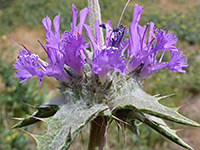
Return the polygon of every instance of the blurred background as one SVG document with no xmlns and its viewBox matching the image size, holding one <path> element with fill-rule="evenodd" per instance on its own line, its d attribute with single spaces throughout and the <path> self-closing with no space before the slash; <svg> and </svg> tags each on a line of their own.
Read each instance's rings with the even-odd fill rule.
<svg viewBox="0 0 200 150">
<path fill-rule="evenodd" d="M 71 14 L 71 6 L 73 2 L 79 11 L 88 5 L 86 0 L 36 0 L 32 1 L 26 0 L 0 0 L 0 150 L 35 150 L 36 144 L 32 138 L 22 131 L 10 128 L 17 122 L 12 119 L 14 117 L 25 117 L 26 114 L 31 114 L 34 110 L 32 105 L 40 105 L 58 93 L 56 80 L 46 77 L 40 87 L 37 87 L 38 82 L 35 77 L 20 85 L 19 80 L 15 78 L 13 64 L 17 56 L 18 47 L 8 39 L 10 37 L 18 43 L 24 43 L 28 49 L 37 54 L 43 59 L 47 59 L 45 53 L 37 41 L 38 40 L 45 44 L 45 33 L 43 29 L 41 21 L 47 14 L 51 19 L 60 12 L 61 16 L 61 31 L 70 30 Z M 154 74 L 149 78 L 145 80 L 145 90 L 152 95 L 160 94 L 162 95 L 175 94 L 160 102 L 168 106 L 182 106 L 179 112 L 196 121 L 200 122 L 200 55 L 200 0 L 132 0 L 128 6 L 121 22 L 125 25 L 129 25 L 132 19 L 133 8 L 135 3 L 141 4 L 144 8 L 141 18 L 140 25 L 143 25 L 148 22 L 153 21 L 157 28 L 163 28 L 176 17 L 177 19 L 165 30 L 173 30 L 179 39 L 177 46 L 188 58 L 189 67 L 186 69 L 187 73 L 183 74 L 164 69 Z M 108 150 L 153 150 L 184 150 L 182 148 L 164 138 L 148 128 L 144 125 L 140 125 L 141 136 L 134 135 L 130 132 L 127 132 L 127 140 L 124 139 L 124 135 L 113 126 L 108 133 L 108 142 L 106 146 Z M 102 19 L 104 23 L 109 19 L 116 26 L 126 2 L 126 0 L 100 0 Z M 200 129 L 191 127 L 186 127 L 182 125 L 176 125 L 169 123 L 169 126 L 178 129 L 182 129 L 177 132 L 181 138 L 195 149 L 200 149 Z M 88 127 L 86 127 L 81 135 L 79 135 L 70 150 L 87 149 L 88 133 Z M 32 133 L 45 133 L 45 127 L 40 123 L 24 129 Z"/>
</svg>

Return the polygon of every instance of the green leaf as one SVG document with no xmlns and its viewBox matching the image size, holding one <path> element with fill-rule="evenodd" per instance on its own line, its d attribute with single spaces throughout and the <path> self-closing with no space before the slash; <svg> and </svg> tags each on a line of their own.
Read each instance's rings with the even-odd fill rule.
<svg viewBox="0 0 200 150">
<path fill-rule="evenodd" d="M 184 147 L 190 150 L 193 150 L 193 148 L 191 147 L 183 141 L 176 135 L 176 131 L 169 128 L 162 119 L 152 116 L 148 115 L 147 114 L 145 120 L 144 118 L 144 123 L 150 127 L 151 128 L 155 130 L 159 133 L 164 136 L 168 139 L 178 144 L 179 145 Z"/>
<path fill-rule="evenodd" d="M 156 98 L 146 93 L 140 88 L 135 80 L 131 79 L 130 78 L 120 90 L 117 97 L 108 103 L 109 107 L 116 107 L 120 106 L 123 107 L 127 105 L 131 105 L 135 107 L 137 109 L 147 114 L 153 115 L 161 118 L 169 120 L 175 122 L 187 125 L 195 126 L 199 127 L 200 125 L 194 121 L 191 120 L 183 116 L 177 112 L 177 108 L 170 108 L 163 105 L 159 103 L 159 98 Z"/>
<path fill-rule="evenodd" d="M 131 124 L 131 122 L 135 123 L 136 119 L 141 122 L 148 126 L 159 133 L 159 134 L 163 135 L 163 136 L 179 145 L 184 147 L 190 150 L 192 150 L 192 148 L 183 141 L 176 135 L 176 131 L 169 128 L 162 119 L 152 116 L 144 114 L 144 113 L 136 109 L 132 106 L 128 106 L 128 105 L 123 108 L 122 107 L 118 107 L 117 106 L 115 115 L 119 118 L 128 123 L 130 127 L 132 126 L 133 133 L 137 133 L 136 134 L 140 131 L 138 131 L 138 126 L 135 126 L 138 124 Z"/>
<path fill-rule="evenodd" d="M 58 107 L 66 104 L 71 102 L 70 101 L 70 100 L 66 98 L 67 97 L 63 94 L 59 94 L 57 95 L 53 98 L 49 100 L 46 104 L 40 106 L 34 107 L 38 110 L 32 114 L 32 115 L 25 118 L 17 118 L 17 120 L 22 120 L 17 124 L 12 127 L 13 128 L 19 128 L 27 126 L 35 123 L 41 120 L 37 119 L 38 118 L 45 118 L 53 116 L 58 110 L 60 108 Z"/>
<path fill-rule="evenodd" d="M 37 111 L 32 115 L 25 118 L 21 118 L 21 121 L 17 124 L 12 127 L 13 128 L 19 128 L 27 126 L 35 123 L 41 120 L 37 119 L 38 118 L 46 118 L 52 116 L 56 113 L 59 108 L 57 105 L 53 105 L 47 104 L 45 105 L 44 105 L 36 107 L 37 109 Z"/>
<path fill-rule="evenodd" d="M 32 137 L 36 140 L 37 144 L 37 148 L 40 150 L 46 150 L 46 149 L 50 150 L 67 149 L 70 145 L 77 135 L 86 124 L 97 116 L 101 114 L 104 110 L 106 110 L 107 106 L 103 105 L 97 104 L 89 108 L 84 104 L 78 102 L 74 104 L 70 103 L 61 107 L 54 116 L 49 118 L 43 119 L 40 120 L 44 121 L 47 125 L 47 133 L 43 135 L 35 135 L 31 134 Z"/>
</svg>

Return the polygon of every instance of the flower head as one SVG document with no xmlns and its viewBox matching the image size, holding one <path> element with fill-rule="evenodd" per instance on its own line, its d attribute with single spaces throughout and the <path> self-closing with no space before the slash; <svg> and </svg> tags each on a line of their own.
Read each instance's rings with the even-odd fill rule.
<svg viewBox="0 0 200 150">
<path fill-rule="evenodd" d="M 20 78 L 22 80 L 21 83 L 25 81 L 31 77 L 36 75 L 40 79 L 39 86 L 42 82 L 42 77 L 46 75 L 50 77 L 54 77 L 64 82 L 68 81 L 69 78 L 67 73 L 65 72 L 63 68 L 64 64 L 63 57 L 62 53 L 56 52 L 52 53 L 48 53 L 44 47 L 43 47 L 47 54 L 49 61 L 49 63 L 46 62 L 39 58 L 39 56 L 29 51 L 25 46 L 21 46 L 19 45 L 21 49 L 18 54 L 20 54 L 19 55 L 15 62 L 14 67 L 17 71 L 16 72 L 17 75 L 16 78 Z"/>
<path fill-rule="evenodd" d="M 98 74 L 100 79 L 104 79 L 105 78 L 107 73 L 113 69 L 121 73 L 125 73 L 126 69 L 126 61 L 122 56 L 121 58 L 119 50 L 112 47 L 110 47 L 102 50 L 97 56 L 93 58 L 93 62 L 91 62 L 92 66 L 92 69 L 94 73 Z"/>
<path fill-rule="evenodd" d="M 82 31 L 83 25 L 89 12 L 89 8 L 85 8 L 80 11 L 80 23 L 76 26 L 78 14 L 78 12 L 75 6 L 73 4 L 72 7 L 72 14 L 71 31 L 66 31 L 60 36 L 59 25 L 60 27 L 60 15 L 56 16 L 53 21 L 55 34 L 51 31 L 51 20 L 47 17 L 46 16 L 43 20 L 43 25 L 45 29 L 46 33 L 46 42 L 47 40 L 46 46 L 48 51 L 50 47 L 57 51 L 60 51 L 63 55 L 65 61 L 64 63 L 68 66 L 72 68 L 78 75 L 82 75 L 82 67 L 85 63 L 84 59 L 85 57 L 83 53 L 83 49 L 87 48 L 88 44 L 83 44 L 87 41 L 86 40 L 83 34 L 82 36 Z"/>
<path fill-rule="evenodd" d="M 126 61 L 124 57 L 125 56 L 120 55 L 122 54 L 120 49 L 117 45 L 116 48 L 113 44 L 115 41 L 120 45 L 121 37 L 118 36 L 118 34 L 116 35 L 118 39 L 114 39 L 111 37 L 110 37 L 113 32 L 111 30 L 111 35 L 107 30 L 111 28 L 109 24 L 105 24 L 105 26 L 109 26 L 106 30 L 106 42 L 105 42 L 103 47 L 101 46 L 100 39 L 100 26 L 101 26 L 98 20 L 97 20 L 95 24 L 96 40 L 96 42 L 93 38 L 92 32 L 90 26 L 86 25 L 84 25 L 85 30 L 93 48 L 93 61 L 89 60 L 92 65 L 92 68 L 93 72 L 99 75 L 100 80 L 104 80 L 106 76 L 107 73 L 113 69 L 117 71 L 117 72 L 124 73 L 126 72 Z M 119 40 L 119 39 L 120 37 L 120 41 L 116 41 Z"/>
<path fill-rule="evenodd" d="M 132 76 L 136 75 L 140 79 L 144 79 L 146 78 L 154 72 L 156 72 L 160 69 L 164 68 L 168 68 L 174 71 L 185 72 L 185 71 L 181 69 L 188 66 L 187 63 L 187 58 L 183 58 L 184 56 L 185 55 L 181 56 L 182 53 L 177 54 L 177 49 L 175 45 L 178 39 L 173 33 L 173 32 L 168 31 L 167 33 L 164 29 L 159 30 L 154 28 L 154 23 L 152 22 L 143 26 L 143 27 L 138 24 L 139 22 L 143 7 L 139 6 L 136 4 L 134 8 L 133 17 L 129 30 L 130 32 L 130 45 L 128 51 L 128 57 L 130 57 L 130 61 L 128 63 L 128 70 L 132 75 Z M 162 62 L 164 55 L 167 50 L 170 50 L 171 56 L 171 60 L 168 62 Z M 162 54 L 159 59 L 157 55 L 158 51 L 163 51 Z M 175 55 L 177 56 L 179 57 L 175 57 Z"/>
<path fill-rule="evenodd" d="M 16 77 L 22 79 L 21 83 L 25 81 L 31 77 L 37 75 L 40 80 L 39 85 L 42 81 L 42 77 L 46 75 L 50 77 L 54 77 L 63 82 L 67 82 L 71 79 L 68 74 L 64 69 L 64 65 L 71 67 L 78 75 L 82 75 L 82 66 L 84 65 L 85 61 L 84 62 L 85 57 L 83 53 L 83 49 L 87 48 L 88 44 L 85 44 L 86 40 L 82 32 L 83 25 L 89 12 L 88 8 L 84 8 L 80 13 L 80 23 L 76 27 L 77 15 L 78 13 L 74 5 L 72 5 L 72 12 L 73 16 L 71 26 L 71 31 L 66 31 L 60 36 L 60 14 L 55 17 L 53 21 L 54 31 L 52 33 L 51 26 L 52 28 L 52 23 L 49 17 L 47 15 L 42 21 L 43 25 L 46 32 L 46 42 L 45 47 L 40 43 L 43 48 L 47 54 L 48 60 L 49 63 L 43 61 L 39 57 L 28 50 L 25 46 L 21 46 L 17 44 L 21 49 L 18 54 L 19 54 L 18 58 L 13 66 L 19 71 L 16 71 L 17 76 Z"/>
<path fill-rule="evenodd" d="M 32 53 L 26 49 L 22 50 L 19 50 L 19 55 L 15 62 L 14 67 L 15 69 L 20 70 L 15 72 L 17 74 L 16 77 L 21 79 L 21 83 L 25 81 L 31 77 L 37 75 L 40 80 L 39 84 L 41 84 L 42 78 L 44 75 L 44 71 L 42 68 L 47 65 L 41 61 L 38 60 L 40 60 L 38 56 Z M 40 69 L 38 69 L 39 67 Z"/>
<path fill-rule="evenodd" d="M 123 36 L 128 33 L 128 27 L 125 25 L 120 25 L 121 20 L 129 1 L 128 1 L 121 15 L 117 28 L 112 28 L 112 22 L 108 20 L 107 23 L 101 24 L 98 19 L 95 23 L 95 35 L 93 35 L 90 26 L 84 23 L 89 12 L 89 8 L 85 8 L 80 11 L 78 24 L 77 26 L 78 12 L 74 5 L 72 5 L 72 14 L 71 31 L 66 31 L 62 34 L 60 34 L 60 14 L 53 19 L 53 23 L 48 16 L 45 17 L 42 21 L 46 34 L 46 42 L 44 46 L 40 43 L 47 54 L 48 59 L 48 63 L 41 60 L 38 56 L 27 50 L 25 46 L 20 46 L 19 56 L 15 63 L 15 67 L 17 75 L 23 82 L 32 76 L 37 76 L 40 80 L 39 84 L 41 84 L 42 78 L 45 75 L 56 78 L 64 82 L 70 82 L 70 72 L 65 66 L 70 67 L 78 77 L 84 77 L 83 66 L 86 62 L 84 57 L 87 57 L 91 65 L 92 71 L 99 76 L 100 80 L 105 80 L 109 71 L 114 70 L 121 73 L 128 73 L 131 77 L 143 80 L 150 76 L 153 72 L 157 72 L 159 69 L 166 68 L 184 73 L 183 68 L 188 66 L 186 57 L 179 52 L 175 45 L 178 39 L 173 32 L 168 31 L 168 32 L 163 29 L 155 29 L 155 26 L 153 22 L 148 23 L 143 26 L 139 25 L 139 23 L 143 8 L 137 4 L 134 7 L 132 21 L 129 27 L 129 31 L 130 35 L 128 39 Z M 92 46 L 93 57 L 89 58 L 84 50 L 88 47 L 88 43 L 86 43 L 86 39 L 82 32 L 83 26 Z M 100 28 L 105 29 L 105 42 L 101 44 L 100 35 Z M 163 61 L 166 51 L 170 51 L 171 59 L 167 62 Z M 52 30 L 52 24 L 53 24 L 54 32 Z M 161 56 L 157 54 L 161 52 Z M 67 69 L 67 72 L 63 69 Z"/>
</svg>

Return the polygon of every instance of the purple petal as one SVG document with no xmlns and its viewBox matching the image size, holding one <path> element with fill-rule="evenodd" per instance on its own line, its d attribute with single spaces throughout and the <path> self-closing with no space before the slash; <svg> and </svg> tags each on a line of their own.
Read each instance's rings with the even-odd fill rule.
<svg viewBox="0 0 200 150">
<path fill-rule="evenodd" d="M 143 7 L 139 6 L 137 5 L 139 4 L 135 4 L 134 9 L 132 21 L 130 25 L 129 32 L 130 30 L 130 48 L 128 54 L 129 56 L 138 54 L 139 48 L 139 43 L 137 31 L 138 27 L 138 22 L 139 24 L 141 14 L 143 9 Z"/>
<path fill-rule="evenodd" d="M 93 50 L 97 49 L 98 47 L 95 41 L 94 41 L 91 29 L 89 25 L 84 24 L 84 28 L 89 39 L 92 45 Z"/>
<path fill-rule="evenodd" d="M 186 55 L 182 55 L 183 53 L 184 52 L 180 52 L 171 50 L 170 52 L 171 56 L 171 59 L 168 64 L 167 67 L 168 68 L 173 71 L 177 71 L 182 73 L 186 73 L 186 71 L 181 68 L 185 67 L 188 67 L 189 65 L 187 63 L 187 57 L 184 56 Z"/>
<path fill-rule="evenodd" d="M 149 27 L 149 32 L 147 40 L 147 46 L 149 50 L 151 47 L 152 41 L 152 37 L 154 37 L 155 26 L 153 22 L 150 22 Z"/>
<path fill-rule="evenodd" d="M 83 54 L 83 49 L 87 48 L 89 46 L 86 44 L 84 44 L 86 41 L 85 37 L 81 35 L 77 35 L 79 36 L 76 39 L 74 36 L 70 36 L 68 37 L 68 41 L 64 43 L 64 49 L 63 54 L 64 52 L 65 61 L 66 65 L 67 65 L 74 69 L 74 71 L 80 75 L 82 75 L 83 71 L 82 73 L 82 67 L 85 63 L 84 58 L 85 60 L 84 52 Z"/>
<path fill-rule="evenodd" d="M 56 37 L 60 38 L 60 14 L 59 14 L 54 18 L 53 23 L 55 36 Z"/>
<path fill-rule="evenodd" d="M 46 38 L 48 39 L 51 35 L 51 29 L 52 23 L 49 17 L 47 15 L 42 21 L 42 23 L 46 32 Z"/>
<path fill-rule="evenodd" d="M 77 33 L 77 29 L 76 24 L 77 22 L 78 12 L 75 6 L 72 4 L 72 23 L 71 24 L 72 34 L 76 35 Z"/>
<path fill-rule="evenodd" d="M 111 70 L 114 69 L 118 72 L 123 73 L 127 72 L 126 71 L 126 61 L 123 56 L 121 58 L 119 50 L 111 48 L 106 48 L 108 49 L 103 49 L 94 59 L 92 63 L 92 69 L 94 73 L 98 74 L 100 79 L 105 79 L 106 74 Z"/>
<path fill-rule="evenodd" d="M 101 48 L 100 37 L 100 22 L 98 19 L 95 23 L 95 30 L 96 38 L 96 42 L 99 48 L 100 46 Z"/>
<path fill-rule="evenodd" d="M 41 84 L 42 77 L 45 75 L 45 71 L 42 69 L 45 69 L 45 64 L 41 64 L 39 61 L 39 57 L 38 56 L 34 54 L 29 51 L 25 50 L 20 50 L 19 53 L 19 55 L 15 62 L 14 67 L 17 71 L 16 72 L 17 75 L 16 78 L 19 78 L 23 81 L 19 82 L 21 83 L 25 81 L 31 77 L 34 76 L 38 76 L 39 80 L 40 78 L 40 83 L 38 84 Z M 38 69 L 39 68 L 41 69 Z"/>
<path fill-rule="evenodd" d="M 173 32 L 168 31 L 168 33 L 165 32 L 167 31 L 159 30 L 161 31 L 157 30 L 156 31 L 156 38 L 157 42 L 153 51 L 155 52 L 156 51 L 161 50 L 174 49 L 178 49 L 175 46 L 175 45 L 177 42 L 178 38 L 176 38 L 176 37 L 173 33 Z"/>
<path fill-rule="evenodd" d="M 81 35 L 82 33 L 82 29 L 85 22 L 86 18 L 89 13 L 89 9 L 87 8 L 85 8 L 81 10 L 80 13 L 79 17 L 80 19 L 80 23 L 78 25 L 78 31 Z"/>
<path fill-rule="evenodd" d="M 109 47 L 111 44 L 110 45 L 111 41 L 111 35 L 113 30 L 112 27 L 112 22 L 109 20 L 107 20 L 107 24 L 105 24 L 106 30 L 106 39 L 104 45 L 104 46 Z"/>
</svg>

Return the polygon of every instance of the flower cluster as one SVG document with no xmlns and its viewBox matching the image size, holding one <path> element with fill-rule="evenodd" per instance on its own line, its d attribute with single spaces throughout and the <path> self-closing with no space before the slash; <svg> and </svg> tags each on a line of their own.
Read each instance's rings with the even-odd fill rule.
<svg viewBox="0 0 200 150">
<path fill-rule="evenodd" d="M 60 14 L 53 19 L 54 34 L 51 29 L 52 23 L 48 16 L 44 18 L 42 22 L 46 33 L 46 43 L 44 46 L 40 43 L 47 54 L 48 59 L 48 63 L 43 61 L 36 55 L 31 52 L 23 45 L 19 45 L 21 48 L 19 55 L 14 65 L 18 79 L 19 77 L 23 82 L 35 75 L 40 79 L 39 85 L 42 81 L 42 77 L 46 75 L 50 77 L 54 77 L 63 82 L 69 83 L 71 76 L 68 70 L 69 67 L 76 76 L 83 77 L 84 75 L 84 64 L 88 62 L 94 75 L 96 73 L 101 81 L 105 81 L 107 77 L 108 72 L 113 71 L 121 73 L 125 73 L 134 78 L 144 80 L 154 72 L 156 72 L 160 69 L 165 68 L 175 71 L 186 73 L 182 68 L 188 66 L 187 61 L 187 57 L 182 56 L 182 52 L 178 52 L 178 49 L 175 45 L 178 39 L 176 37 L 172 32 L 168 31 L 168 32 L 163 29 L 156 29 L 153 21 L 143 26 L 139 25 L 140 18 L 143 8 L 137 4 L 134 7 L 133 17 L 130 26 L 122 25 L 115 28 L 112 27 L 112 22 L 108 21 L 104 24 L 100 24 L 99 20 L 96 21 L 95 26 L 95 36 L 93 34 L 90 26 L 84 23 L 89 12 L 89 8 L 85 8 L 80 11 L 80 22 L 77 27 L 77 21 L 78 13 L 76 7 L 72 4 L 72 14 L 71 31 L 66 31 L 60 36 Z M 91 44 L 92 50 L 92 58 L 88 56 L 89 51 L 86 51 L 88 44 L 85 37 L 82 33 L 83 27 L 85 30 L 88 38 Z M 105 29 L 105 43 L 100 42 L 100 28 Z M 170 51 L 171 59 L 167 62 L 163 61 L 166 51 Z M 124 34 L 128 34 L 128 29 L 129 28 L 129 38 L 124 38 Z"/>
<path fill-rule="evenodd" d="M 54 34 L 51 29 L 52 23 L 49 17 L 47 15 L 42 21 L 43 25 L 46 32 L 46 43 L 44 46 L 39 42 L 47 54 L 48 59 L 48 63 L 42 60 L 36 55 L 31 52 L 23 45 L 18 45 L 21 49 L 18 54 L 19 55 L 14 65 L 16 72 L 17 76 L 16 77 L 22 79 L 21 83 L 25 81 L 31 77 L 37 75 L 40 80 L 39 85 L 42 81 L 42 77 L 46 75 L 50 77 L 54 77 L 63 82 L 69 82 L 70 78 L 69 74 L 64 70 L 66 65 L 73 69 L 73 70 L 78 76 L 82 76 L 83 74 L 82 68 L 85 63 L 85 57 L 83 53 L 83 50 L 88 47 L 88 44 L 85 44 L 86 40 L 85 36 L 82 33 L 82 29 L 90 9 L 86 8 L 80 11 L 80 22 L 77 27 L 77 21 L 78 13 L 76 7 L 72 4 L 72 12 L 73 16 L 71 26 L 71 31 L 66 31 L 60 36 L 60 14 L 55 17 L 53 21 Z"/>
</svg>

